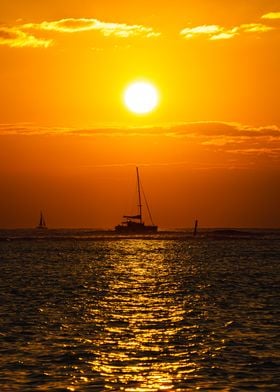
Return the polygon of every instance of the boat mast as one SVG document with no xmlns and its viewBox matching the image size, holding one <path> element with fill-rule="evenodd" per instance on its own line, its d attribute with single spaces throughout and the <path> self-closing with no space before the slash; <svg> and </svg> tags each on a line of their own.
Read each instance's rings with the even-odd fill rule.
<svg viewBox="0 0 280 392">
<path fill-rule="evenodd" d="M 42 227 L 43 225 L 43 215 L 41 210 L 40 215 L 40 219 L 39 226 Z"/>
<path fill-rule="evenodd" d="M 199 220 L 195 220 L 195 223 L 193 232 L 193 236 L 196 236 L 197 233 L 198 221 Z"/>
<path fill-rule="evenodd" d="M 138 167 L 136 167 L 137 179 L 138 196 L 138 203 L 139 203 L 138 205 L 139 209 L 140 223 L 142 223 L 142 209 L 141 198 L 140 183 L 139 172 Z"/>
<path fill-rule="evenodd" d="M 43 212 L 42 214 L 42 226 L 46 227 L 45 218 L 44 220 Z"/>
</svg>

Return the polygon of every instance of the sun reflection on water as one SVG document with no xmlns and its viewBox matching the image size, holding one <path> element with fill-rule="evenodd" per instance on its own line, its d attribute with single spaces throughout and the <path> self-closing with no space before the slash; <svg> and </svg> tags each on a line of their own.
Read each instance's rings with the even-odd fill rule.
<svg viewBox="0 0 280 392">
<path fill-rule="evenodd" d="M 178 302 L 176 298 L 177 286 L 171 275 L 164 257 L 164 242 L 153 244 L 149 241 L 142 241 L 127 241 L 117 244 L 113 255 L 117 255 L 113 270 L 108 271 L 108 291 L 99 305 L 100 315 L 100 321 L 103 325 L 103 332 L 95 339 L 94 344 L 97 348 L 95 360 L 91 362 L 93 370 L 101 375 L 105 381 L 105 389 L 117 390 L 141 392 L 148 391 L 173 390 L 174 380 L 183 378 L 185 373 L 192 371 L 192 364 L 187 361 L 184 342 L 176 342 L 183 327 L 182 321 L 186 312 L 182 301 Z"/>
<path fill-rule="evenodd" d="M 256 389 L 265 391 L 278 389 L 277 335 L 278 331 L 277 316 L 279 308 L 276 271 L 279 266 L 279 241 L 269 244 L 258 239 L 221 241 L 189 240 L 123 240 L 118 238 L 113 240 L 83 241 L 37 241 L 1 243 L 7 258 L 1 264 L 1 316 L 0 329 L 1 347 L 0 354 L 1 391 L 51 390 L 56 391 L 159 391 L 184 392 L 198 390 L 206 392 L 216 390 L 225 391 Z M 268 258 L 264 263 L 263 254 Z"/>
<path fill-rule="evenodd" d="M 1 342 L 0 369 L 2 373 L 1 391 L 51 390 L 58 391 L 170 391 L 174 392 L 199 390 L 204 392 L 252 389 L 265 390 L 278 390 L 277 334 L 279 330 L 276 317 L 279 306 L 277 287 L 277 274 L 273 274 L 279 267 L 279 245 L 258 240 L 223 241 L 150 239 L 123 240 L 118 238 L 113 240 L 63 242 L 45 241 L 22 241 L 2 244 L 7 253 L 0 265 L 2 295 L 0 332 Z M 264 262 L 264 253 L 268 259 Z"/>
</svg>

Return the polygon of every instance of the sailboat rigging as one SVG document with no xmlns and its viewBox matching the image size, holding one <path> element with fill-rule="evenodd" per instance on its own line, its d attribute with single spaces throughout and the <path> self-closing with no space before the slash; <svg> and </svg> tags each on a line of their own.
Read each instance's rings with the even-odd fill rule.
<svg viewBox="0 0 280 392">
<path fill-rule="evenodd" d="M 43 215 L 42 210 L 40 213 L 40 217 L 38 226 L 35 228 L 40 229 L 47 229 L 47 228 L 44 216 Z"/>
<path fill-rule="evenodd" d="M 142 209 L 143 208 L 142 199 L 140 179 L 138 166 L 136 168 L 137 183 L 138 205 L 138 214 L 134 215 L 126 215 L 122 216 L 127 220 L 120 224 L 115 227 L 115 231 L 119 233 L 152 233 L 157 232 L 158 228 L 153 222 L 151 214 L 144 192 L 142 191 L 144 198 L 145 204 L 147 208 L 152 225 L 146 225 L 143 220 Z"/>
</svg>

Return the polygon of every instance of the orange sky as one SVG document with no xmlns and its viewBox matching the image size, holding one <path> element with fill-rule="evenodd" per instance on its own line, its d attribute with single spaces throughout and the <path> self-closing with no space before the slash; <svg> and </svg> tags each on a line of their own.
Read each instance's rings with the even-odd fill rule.
<svg viewBox="0 0 280 392">
<path fill-rule="evenodd" d="M 280 227 L 280 106 L 279 102 L 280 80 L 280 0 L 239 0 L 225 4 L 222 0 L 160 2 L 156 1 L 94 1 L 12 0 L 1 5 L 0 34 L 0 169 L 1 181 L 0 204 L 0 227 L 31 227 L 36 225 L 40 209 L 44 210 L 49 227 L 112 227 L 119 222 L 129 200 L 137 164 L 141 169 L 141 176 L 155 221 L 161 228 L 192 226 L 194 218 L 198 218 L 202 226 Z M 123 90 L 129 83 L 140 78 L 151 81 L 160 91 L 160 104 L 153 113 L 143 116 L 130 113 L 123 104 Z"/>
</svg>

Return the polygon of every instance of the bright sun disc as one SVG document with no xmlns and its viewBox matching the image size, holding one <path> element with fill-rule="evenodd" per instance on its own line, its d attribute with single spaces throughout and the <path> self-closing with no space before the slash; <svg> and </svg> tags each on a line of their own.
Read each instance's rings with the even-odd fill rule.
<svg viewBox="0 0 280 392">
<path fill-rule="evenodd" d="M 153 110 L 157 106 L 158 102 L 158 93 L 156 89 L 152 84 L 145 82 L 136 82 L 129 85 L 125 91 L 124 98 L 125 103 L 128 109 L 135 113 L 140 114 L 144 114 L 149 112 Z"/>
</svg>

